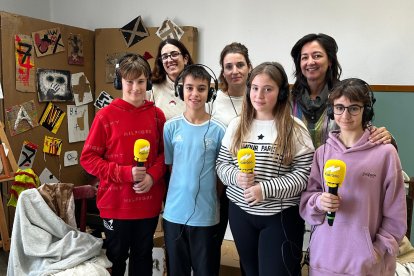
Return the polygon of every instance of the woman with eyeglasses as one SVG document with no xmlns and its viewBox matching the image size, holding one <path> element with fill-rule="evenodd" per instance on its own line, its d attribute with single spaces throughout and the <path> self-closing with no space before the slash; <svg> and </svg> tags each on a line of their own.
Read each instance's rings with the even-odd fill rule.
<svg viewBox="0 0 414 276">
<path fill-rule="evenodd" d="M 193 61 L 187 48 L 178 40 L 169 38 L 163 41 L 159 45 L 155 65 L 152 74 L 152 81 L 153 85 L 151 94 L 149 96 L 150 100 L 154 101 L 156 106 L 160 108 L 164 113 L 167 120 L 180 114 L 185 110 L 185 103 L 175 96 L 174 83 L 176 79 L 184 69 L 186 65 L 193 64 Z"/>
<path fill-rule="evenodd" d="M 309 275 L 394 275 L 396 267 L 396 256 L 399 251 L 399 244 L 407 231 L 405 191 L 401 165 L 396 149 L 391 144 L 375 143 L 370 141 L 369 123 L 373 116 L 373 96 L 368 84 L 362 80 L 353 78 L 341 81 L 332 91 L 328 100 L 328 115 L 339 126 L 339 130 L 331 131 L 325 144 L 319 147 L 315 153 L 307 187 L 301 196 L 300 213 L 307 223 L 314 227 L 309 249 L 310 261 Z M 341 175 L 335 173 L 341 166 L 339 160 L 343 161 L 346 166 L 344 179 L 336 194 L 328 186 L 326 182 Z M 332 165 L 326 165 L 328 160 L 332 162 Z M 334 219 L 328 219 L 334 213 Z"/>
<path fill-rule="evenodd" d="M 326 116 L 326 109 L 329 92 L 335 85 L 339 81 L 342 70 L 337 57 L 338 47 L 335 39 L 325 34 L 320 33 L 318 34 L 309 34 L 299 39 L 293 47 L 291 53 L 295 66 L 295 82 L 292 89 L 293 114 L 304 122 L 310 133 L 316 148 L 326 140 L 327 131 L 336 128 L 334 121 L 329 122 Z M 392 143 L 396 146 L 393 138 L 389 131 L 384 127 L 377 128 L 373 126 L 369 128 L 371 132 L 370 141 L 378 143 Z"/>
</svg>

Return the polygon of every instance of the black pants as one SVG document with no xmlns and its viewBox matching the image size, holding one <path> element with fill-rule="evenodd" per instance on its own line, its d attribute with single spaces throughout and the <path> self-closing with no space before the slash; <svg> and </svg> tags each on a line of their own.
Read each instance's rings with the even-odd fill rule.
<svg viewBox="0 0 414 276">
<path fill-rule="evenodd" d="M 124 276 L 126 267 L 126 261 L 129 257 L 129 266 L 128 275 L 133 276 L 137 275 L 144 276 L 151 276 L 153 264 L 152 260 L 153 238 L 158 220 L 158 216 L 153 218 L 145 219 L 129 220 L 103 219 L 105 230 L 106 240 L 105 238 L 106 254 L 109 260 L 113 263 L 111 276 Z"/>
<path fill-rule="evenodd" d="M 261 216 L 248 214 L 235 204 L 230 201 L 229 210 L 229 220 L 235 242 L 245 274 L 249 276 L 287 275 L 294 276 L 301 275 L 301 269 L 300 265 L 302 254 L 302 249 L 304 229 L 304 222 L 300 216 L 299 211 L 297 206 L 289 208 L 280 213 L 269 216 Z"/>
<path fill-rule="evenodd" d="M 193 269 L 193 276 L 213 276 L 218 275 L 215 266 L 214 251 L 216 248 L 216 243 L 217 233 L 216 226 L 199 227 L 173 223 L 163 219 L 165 244 L 168 257 L 168 276 L 190 276 Z"/>
</svg>

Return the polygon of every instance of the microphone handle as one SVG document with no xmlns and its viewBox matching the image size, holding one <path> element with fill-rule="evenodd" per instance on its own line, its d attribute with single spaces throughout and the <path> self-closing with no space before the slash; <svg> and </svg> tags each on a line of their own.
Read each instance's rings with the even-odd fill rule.
<svg viewBox="0 0 414 276">
<path fill-rule="evenodd" d="M 332 226 L 335 218 L 335 212 L 327 212 L 328 225 L 331 226 Z M 338 186 L 332 187 L 329 186 L 329 188 L 328 192 L 332 194 L 337 196 Z"/>
</svg>

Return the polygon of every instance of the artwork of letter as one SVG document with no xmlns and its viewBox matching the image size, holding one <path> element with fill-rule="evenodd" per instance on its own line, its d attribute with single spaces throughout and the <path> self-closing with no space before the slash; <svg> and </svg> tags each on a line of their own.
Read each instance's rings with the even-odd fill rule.
<svg viewBox="0 0 414 276">
<path fill-rule="evenodd" d="M 88 106 L 86 105 L 80 106 L 78 107 L 74 105 L 67 105 L 68 125 L 69 143 L 72 143 L 81 141 L 85 141 L 87 136 L 89 132 L 88 113 Z"/>
<path fill-rule="evenodd" d="M 68 151 L 64 153 L 64 167 L 76 165 L 78 164 L 78 152 L 76 151 Z"/>
<path fill-rule="evenodd" d="M 158 29 L 156 33 L 158 37 L 162 40 L 166 40 L 168 38 L 172 38 L 178 40 L 180 40 L 184 33 L 184 31 L 177 25 L 172 21 L 168 19 L 166 19 L 161 25 Z"/>
<path fill-rule="evenodd" d="M 125 40 L 127 47 L 130 47 L 134 45 L 149 36 L 149 33 L 146 27 L 144 26 L 143 21 L 139 15 L 138 17 L 133 20 L 123 27 L 120 30 Z"/>
<path fill-rule="evenodd" d="M 44 111 L 40 119 L 39 124 L 41 125 L 53 133 L 56 134 L 61 124 L 66 113 L 61 109 L 57 106 L 49 102 Z"/>
<path fill-rule="evenodd" d="M 37 69 L 38 91 L 39 102 L 53 101 L 57 102 L 68 101 L 73 101 L 73 94 L 71 90 L 71 79 L 70 72 L 65 70 L 39 69 Z"/>
<path fill-rule="evenodd" d="M 32 168 L 32 167 L 35 157 L 38 147 L 39 146 L 35 144 L 28 141 L 24 141 L 18 162 L 18 165 L 19 169 L 25 169 Z"/>
<path fill-rule="evenodd" d="M 16 72 L 16 90 L 23 92 L 36 92 L 35 75 L 34 53 L 31 36 L 22 34 L 17 34 L 14 38 L 15 42 L 15 46 Z"/>
<path fill-rule="evenodd" d="M 54 137 L 47 136 L 46 135 L 44 139 L 43 152 L 51 155 L 55 155 L 59 156 L 61 152 L 62 146 L 62 140 Z"/>
<path fill-rule="evenodd" d="M 33 100 L 27 102 L 7 108 L 5 109 L 6 117 L 8 124 L 11 136 L 14 136 L 25 131 L 31 130 L 39 125 L 38 122 L 37 110 L 35 104 Z"/>
<path fill-rule="evenodd" d="M 77 106 L 84 105 L 93 101 L 93 98 L 91 90 L 90 84 L 86 76 L 83 72 L 79 72 L 81 73 L 76 73 L 71 75 L 71 79 L 72 91 L 74 95 L 75 105 Z"/>
<path fill-rule="evenodd" d="M 102 91 L 99 95 L 94 104 L 94 106 L 100 109 L 108 105 L 113 101 L 113 97 L 108 93 L 106 91 Z"/>
<path fill-rule="evenodd" d="M 53 28 L 51 29 L 43 30 L 32 33 L 32 37 L 35 47 L 37 57 L 39 57 L 54 54 L 65 50 L 61 32 L 59 28 Z"/>
<path fill-rule="evenodd" d="M 68 64 L 73 65 L 83 65 L 84 63 L 83 48 L 83 40 L 80 34 L 70 34 L 68 40 Z"/>
<path fill-rule="evenodd" d="M 39 176 L 39 179 L 40 183 L 58 183 L 60 182 L 52 173 L 48 168 L 45 168 Z"/>
</svg>

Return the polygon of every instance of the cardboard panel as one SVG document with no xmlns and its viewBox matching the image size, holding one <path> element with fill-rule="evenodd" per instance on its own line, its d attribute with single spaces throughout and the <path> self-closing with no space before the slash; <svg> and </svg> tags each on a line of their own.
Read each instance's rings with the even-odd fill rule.
<svg viewBox="0 0 414 276">
<path fill-rule="evenodd" d="M 147 51 L 153 58 L 147 59 L 152 69 L 153 68 L 158 47 L 161 40 L 156 34 L 158 27 L 148 27 L 149 36 L 132 46 L 128 48 L 121 31 L 117 28 L 95 29 L 95 82 L 96 86 L 95 93 L 95 99 L 103 91 L 108 92 L 112 97 L 117 98 L 121 96 L 121 92 L 115 89 L 112 82 L 108 82 L 108 78 L 106 72 L 106 61 L 108 56 L 112 56 L 118 53 L 123 53 L 127 52 L 136 53 L 144 56 Z M 189 51 L 194 62 L 197 62 L 198 42 L 198 32 L 197 28 L 189 26 L 179 27 L 184 30 L 184 34 L 180 40 L 186 47 Z"/>
<path fill-rule="evenodd" d="M 67 70 L 73 73 L 84 72 L 90 83 L 92 89 L 94 89 L 94 32 L 92 31 L 70 26 L 13 14 L 4 12 L 0 12 L 1 26 L 1 63 L 2 81 L 4 96 L 1 108 L 1 119 L 6 125 L 4 110 L 11 106 L 18 105 L 31 100 L 34 100 L 38 116 L 40 118 L 48 102 L 39 103 L 38 97 L 37 93 L 23 93 L 16 90 L 15 52 L 14 37 L 17 34 L 22 34 L 31 35 L 33 32 L 55 28 L 59 28 L 62 35 L 62 41 L 65 46 L 65 51 L 42 57 L 34 56 L 36 68 Z M 69 143 L 68 138 L 68 126 L 66 116 L 56 134 L 41 126 L 36 127 L 31 130 L 21 133 L 11 137 L 8 129 L 6 126 L 6 133 L 16 160 L 18 160 L 24 140 L 27 140 L 38 145 L 39 149 L 34 160 L 33 169 L 39 176 L 46 166 L 52 173 L 63 182 L 70 182 L 76 185 L 84 184 L 90 179 L 79 164 L 68 167 L 64 167 L 64 152 L 76 150 L 80 156 L 83 146 L 83 142 Z M 84 65 L 68 65 L 68 39 L 71 34 L 80 34 L 83 39 L 83 47 Z M 63 140 L 62 153 L 59 158 L 48 154 L 44 155 L 42 151 L 44 138 L 46 136 L 51 136 Z M 94 110 L 93 103 L 88 103 L 89 124 L 93 121 Z M 73 105 L 73 102 L 54 102 L 59 108 L 65 111 L 67 110 L 67 105 Z"/>
</svg>

